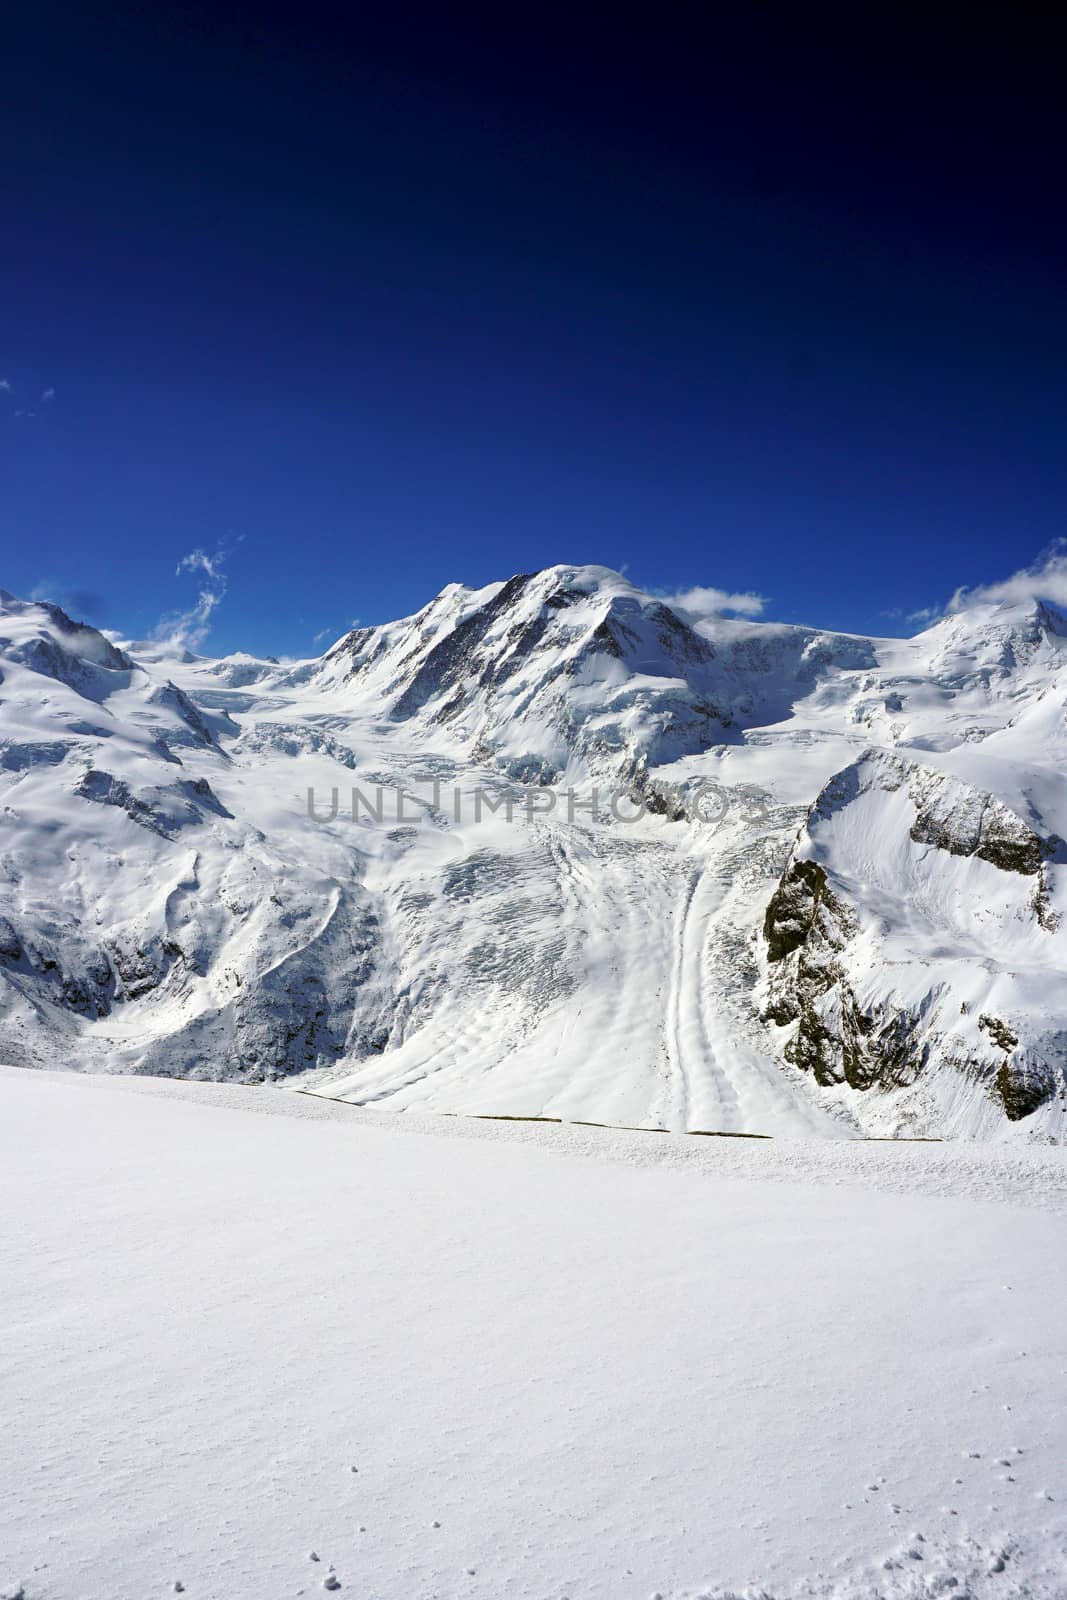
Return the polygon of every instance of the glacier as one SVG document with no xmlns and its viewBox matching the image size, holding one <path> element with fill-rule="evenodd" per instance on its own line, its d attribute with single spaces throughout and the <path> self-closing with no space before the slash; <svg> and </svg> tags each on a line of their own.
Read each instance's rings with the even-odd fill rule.
<svg viewBox="0 0 1067 1600">
<path fill-rule="evenodd" d="M 452 583 L 411 618 L 350 631 L 320 657 L 285 663 L 242 654 L 215 659 L 151 641 L 112 640 L 53 606 L 0 593 L 0 797 L 5 834 L 0 889 L 0 1059 L 9 1065 L 273 1083 L 386 1111 L 553 1120 L 694 1133 L 1062 1141 L 1067 1123 L 1067 939 L 1065 909 L 1067 622 L 1040 601 L 966 605 L 911 639 L 863 637 L 780 623 L 691 615 L 602 567 L 558 566 L 475 589 Z M 387 796 L 381 814 L 348 805 L 352 789 Z"/>
</svg>

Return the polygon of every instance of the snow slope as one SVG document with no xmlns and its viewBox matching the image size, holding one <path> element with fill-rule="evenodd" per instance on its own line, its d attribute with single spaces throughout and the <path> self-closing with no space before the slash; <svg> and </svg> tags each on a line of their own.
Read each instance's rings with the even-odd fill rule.
<svg viewBox="0 0 1067 1600">
<path fill-rule="evenodd" d="M 811 811 L 766 916 L 768 1014 L 785 1029 L 784 1055 L 826 1084 L 894 1088 L 894 1116 L 910 1117 L 918 1131 L 933 1124 L 951 1133 L 980 1134 L 994 1128 L 999 1113 L 1021 1123 L 1041 1110 L 1045 1129 L 1062 1133 L 1064 1122 L 1063 1064 L 1067 1058 L 1067 934 L 1062 925 L 1066 884 L 1053 863 L 1064 855 L 1061 842 L 1034 832 L 1015 812 L 985 792 L 896 754 L 872 751 L 831 779 Z M 975 1083 L 990 1086 L 986 1096 L 974 1094 Z"/>
<path fill-rule="evenodd" d="M 1062 1150 L 705 1140 L 389 1118 L 271 1089 L 0 1071 L 0 1282 L 0 1394 L 6 1426 L 0 1466 L 0 1591 L 34 1600 L 101 1600 L 182 1592 L 194 1600 L 245 1600 L 318 1594 L 598 1600 L 746 1593 L 776 1600 L 1060 1599 L 1067 1590 L 1063 1223 L 1067 1194 Z"/>
<path fill-rule="evenodd" d="M 321 658 L 294 663 L 167 654 L 159 645 L 116 645 L 50 607 L 0 598 L 0 808 L 5 837 L 0 892 L 0 1059 L 33 1066 L 77 1061 L 94 1070 L 294 1082 L 327 1095 L 390 1109 L 542 1117 L 694 1131 L 1060 1139 L 1064 1125 L 1064 757 L 1067 643 L 1063 621 L 1041 604 L 973 606 L 909 640 L 866 639 L 783 625 L 686 616 L 601 567 L 557 567 L 474 591 L 453 584 L 414 617 L 348 634 Z M 768 910 L 809 860 L 826 876 L 836 924 L 782 962 L 770 959 Z M 950 837 L 955 813 L 1000 818 L 1001 833 L 1038 841 L 1019 872 Z M 855 1036 L 883 1042 L 856 1067 Z M 920 794 L 928 834 L 915 839 Z"/>
</svg>

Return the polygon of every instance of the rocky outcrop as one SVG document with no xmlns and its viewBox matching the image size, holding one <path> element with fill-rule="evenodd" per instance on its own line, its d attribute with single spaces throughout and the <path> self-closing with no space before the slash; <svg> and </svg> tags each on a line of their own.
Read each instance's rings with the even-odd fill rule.
<svg viewBox="0 0 1067 1600">
<path fill-rule="evenodd" d="M 769 904 L 762 924 L 767 957 L 773 975 L 765 1010 L 766 1019 L 781 1027 L 796 1025 L 784 1049 L 785 1060 L 811 1074 L 822 1087 L 844 1082 L 859 1090 L 878 1082 L 902 1084 L 912 1081 L 922 1066 L 922 1048 L 917 1039 L 914 1018 L 864 1010 L 857 1000 L 840 957 L 857 931 L 856 918 L 841 896 L 832 891 L 825 869 L 810 858 L 790 861 Z"/>
<path fill-rule="evenodd" d="M 1062 1085 L 1062 1074 L 1058 1075 L 1047 1061 L 1033 1059 L 1026 1055 L 1019 1061 L 1005 1060 L 997 1070 L 995 1080 L 995 1089 L 1009 1121 L 1016 1122 L 1024 1120 L 1049 1102 Z"/>
<path fill-rule="evenodd" d="M 81 798 L 100 804 L 119 808 L 135 823 L 170 840 L 183 827 L 203 822 L 205 812 L 225 819 L 231 815 L 217 798 L 207 779 L 183 780 L 169 786 L 151 786 L 135 792 L 127 782 L 101 769 L 91 768 L 83 773 L 73 792 Z"/>
<path fill-rule="evenodd" d="M 937 770 L 886 752 L 869 752 L 823 786 L 764 914 L 763 934 L 766 974 L 762 1004 L 765 1020 L 789 1031 L 782 1047 L 785 1059 L 826 1087 L 844 1083 L 856 1090 L 909 1088 L 935 1065 L 977 1081 L 1011 1121 L 1022 1120 L 1048 1101 L 1062 1083 L 1062 1070 L 1034 1046 L 1040 1024 L 1029 975 L 1017 977 L 1010 939 L 1027 939 L 1027 961 L 1046 947 L 1055 970 L 1056 954 L 1042 942 L 1059 924 L 1050 921 L 1047 904 L 1015 879 L 1041 876 L 1061 848 L 1057 838 L 1041 836 L 998 799 Z M 983 988 L 1003 995 L 1019 994 L 1018 1018 L 971 1007 L 965 996 Z M 974 861 L 966 899 L 953 862 Z M 893 943 L 892 930 L 911 926 L 908 942 Z M 943 962 L 920 953 L 944 948 Z"/>
<path fill-rule="evenodd" d="M 812 936 L 817 933 L 822 942 L 831 949 L 839 949 L 843 941 L 846 918 L 845 907 L 830 893 L 825 870 L 814 860 L 795 860 L 786 870 L 767 908 L 763 925 L 769 960 L 774 964 L 803 946 L 816 943 Z"/>
<path fill-rule="evenodd" d="M 1054 856 L 1061 843 L 1056 837 L 1041 838 L 1014 813 L 990 795 L 959 784 L 948 784 L 939 775 L 912 774 L 911 791 L 916 804 L 916 816 L 909 833 L 915 843 L 928 844 L 956 856 L 973 856 L 1007 872 L 1033 876 Z M 883 766 L 893 759 L 883 758 Z"/>
</svg>

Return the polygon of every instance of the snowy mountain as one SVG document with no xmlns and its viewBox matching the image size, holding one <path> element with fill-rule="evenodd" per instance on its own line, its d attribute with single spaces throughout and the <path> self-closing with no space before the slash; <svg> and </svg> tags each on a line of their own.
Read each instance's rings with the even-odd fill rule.
<svg viewBox="0 0 1067 1600">
<path fill-rule="evenodd" d="M 117 644 L 52 607 L 0 594 L 0 781 L 4 842 L 0 898 L 0 1061 L 193 1077 L 275 1080 L 382 1108 L 549 1118 L 714 1132 L 1061 1138 L 1065 1127 L 1067 1016 L 1065 890 L 1067 624 L 1040 603 L 971 606 L 906 641 L 684 613 L 601 567 L 556 567 L 475 590 L 452 584 L 412 618 L 347 634 L 320 658 L 288 664 L 241 655 L 215 660 L 150 644 Z"/>
<path fill-rule="evenodd" d="M 699 752 L 744 726 L 784 715 L 799 689 L 811 687 L 828 659 L 861 664 L 871 660 L 867 643 L 804 629 L 783 630 L 772 648 L 742 624 L 723 624 L 713 635 L 605 568 L 553 568 L 474 592 L 452 586 L 405 625 L 357 630 L 329 651 L 317 681 L 344 684 L 379 698 L 391 721 L 410 724 L 412 735 L 430 740 L 438 729 L 461 741 L 476 759 L 487 759 L 522 781 L 547 781 L 579 771 L 628 772 Z"/>
</svg>

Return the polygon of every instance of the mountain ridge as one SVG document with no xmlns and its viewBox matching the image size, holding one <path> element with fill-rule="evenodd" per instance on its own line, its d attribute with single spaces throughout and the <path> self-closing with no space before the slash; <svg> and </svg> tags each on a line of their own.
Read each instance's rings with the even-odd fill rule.
<svg viewBox="0 0 1067 1600">
<path fill-rule="evenodd" d="M 1041 602 L 975 606 L 949 614 L 912 639 L 881 639 L 750 619 L 694 616 L 603 568 L 558 566 L 474 589 L 451 584 L 410 618 L 346 633 L 320 656 L 293 663 L 119 643 L 49 605 L 0 594 L 0 797 L 6 849 L 0 893 L 0 1059 L 25 1064 L 288 1082 L 381 1107 L 573 1118 L 702 1131 L 1048 1138 L 1064 1136 L 1067 997 L 1061 984 L 1067 803 L 1058 759 L 1067 735 L 1067 623 Z M 306 792 L 347 794 L 353 785 L 410 794 L 399 815 L 312 818 Z M 824 876 L 806 938 L 782 955 L 779 911 L 792 898 L 804 918 L 816 870 Z M 544 797 L 484 815 L 476 794 Z M 712 798 L 702 814 L 664 797 L 700 793 Z"/>
</svg>

